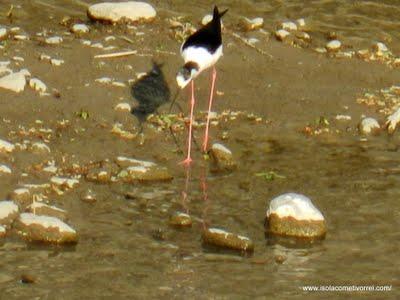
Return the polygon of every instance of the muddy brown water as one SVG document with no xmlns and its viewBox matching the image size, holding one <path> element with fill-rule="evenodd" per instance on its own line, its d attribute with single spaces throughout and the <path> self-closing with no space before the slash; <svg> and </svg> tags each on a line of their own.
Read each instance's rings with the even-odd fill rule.
<svg viewBox="0 0 400 300">
<path fill-rule="evenodd" d="M 224 56 L 218 64 L 217 90 L 221 92 L 215 102 L 215 111 L 231 110 L 253 113 L 262 118 L 261 123 L 243 116 L 212 127 L 211 141 L 221 141 L 231 149 L 239 162 L 239 170 L 229 175 L 211 174 L 199 151 L 195 151 L 187 202 L 181 199 L 185 184 L 185 172 L 177 163 L 183 158 L 168 132 L 155 130 L 151 125 L 144 128 L 145 142 L 141 146 L 138 140 L 123 140 L 110 133 L 111 124 L 119 122 L 132 131 L 138 121 L 129 113 L 116 112 L 113 108 L 119 102 L 133 102 L 129 87 L 114 87 L 95 83 L 96 78 L 107 76 L 126 83 L 138 72 L 148 72 L 152 65 L 150 56 L 134 56 L 104 60 L 93 59 L 103 50 L 83 46 L 78 38 L 64 35 L 64 42 L 57 46 L 44 46 L 35 40 L 3 42 L 4 48 L 0 50 L 1 60 L 8 60 L 15 56 L 22 56 L 25 62 L 11 62 L 12 69 L 28 68 L 32 74 L 60 92 L 62 98 L 40 97 L 28 87 L 22 94 L 0 91 L 1 118 L 0 137 L 16 143 L 25 140 L 38 141 L 40 137 L 12 135 L 21 126 L 57 129 L 57 120 L 70 120 L 70 126 L 59 130 L 50 140 L 51 155 L 35 155 L 25 151 L 0 156 L 0 162 L 12 166 L 13 174 L 0 179 L 0 197 L 4 198 L 21 183 L 42 183 L 48 181 L 48 176 L 34 172 L 30 166 L 53 158 L 58 165 L 113 159 L 120 155 L 155 161 L 170 168 L 176 177 L 172 182 L 143 185 L 89 183 L 82 179 L 79 187 L 60 196 L 50 194 L 49 202 L 69 211 L 71 224 L 79 231 L 80 241 L 74 248 L 27 244 L 14 236 L 8 237 L 0 248 L 0 299 L 96 299 L 101 298 L 142 299 L 149 298 L 242 299 L 246 298 L 313 299 L 363 296 L 373 299 L 394 299 L 399 296 L 399 178 L 399 133 L 389 136 L 384 132 L 363 142 L 357 130 L 357 124 L 363 114 L 385 121 L 375 110 L 356 103 L 356 98 L 363 93 L 399 84 L 400 71 L 378 63 L 369 63 L 354 59 L 329 59 L 310 50 L 291 47 L 255 34 L 271 57 L 262 55 L 226 34 Z M 324 44 L 327 32 L 334 31 L 355 50 L 376 41 L 384 41 L 394 53 L 399 53 L 399 1 L 320 1 L 306 5 L 301 1 L 222 1 L 219 5 L 231 8 L 225 20 L 227 28 L 234 28 L 239 16 L 264 17 L 266 31 L 273 29 L 278 21 L 303 17 L 311 24 L 315 45 Z M 130 30 L 125 27 L 90 24 L 92 31 L 82 38 L 116 46 L 115 51 L 137 48 L 140 54 L 152 55 L 164 64 L 163 69 L 171 89 L 175 89 L 174 77 L 181 60 L 177 54 L 180 44 L 170 36 L 166 18 L 184 14 L 197 22 L 211 7 L 211 1 L 201 1 L 190 5 L 185 1 L 155 1 L 160 17 L 153 23 Z M 268 203 L 274 196 L 291 191 L 308 195 L 327 218 L 328 234 L 324 241 L 309 246 L 271 244 L 264 236 L 263 220 Z M 58 23 L 66 15 L 86 21 L 84 1 L 5 1 L 0 2 L 0 24 L 18 26 L 30 36 L 42 31 L 62 35 L 67 29 Z M 201 242 L 201 231 L 204 225 L 216 226 L 250 237 L 255 243 L 255 253 L 244 256 L 204 247 Z M 321 293 L 303 292 L 303 285 L 392 285 L 392 292 Z M 177 230 L 168 226 L 169 216 L 177 210 L 189 212 L 195 221 L 191 229 Z M 301 131 L 308 125 L 313 124 L 321 115 L 329 120 L 330 133 L 309 137 Z M 197 81 L 198 110 L 205 109 L 210 75 L 206 72 Z M 56 67 L 37 59 L 41 53 L 66 60 L 62 66 Z M 81 195 L 90 188 L 98 195 L 95 204 L 81 201 Z M 272 171 L 285 177 L 269 181 L 254 174 Z M 21 284 L 20 277 L 27 274 L 34 277 L 34 284 Z M 11 4 L 15 4 L 12 23 L 4 16 Z M 333 118 L 339 114 L 351 115 L 351 121 L 337 121 Z M 185 149 L 185 131 L 177 135 L 181 148 Z M 90 114 L 87 120 L 78 117 L 76 113 L 83 110 Z M 126 193 L 137 193 L 137 199 L 126 199 Z M 184 93 L 178 101 L 185 107 L 187 97 Z M 105 42 L 104 38 L 110 35 L 117 37 L 115 41 Z M 195 135 L 200 142 L 203 130 L 197 129 Z M 286 260 L 281 264 L 275 261 L 281 255 Z M 132 44 L 120 38 L 121 35 L 133 40 Z M 156 53 L 155 48 L 173 54 Z M 164 105 L 159 112 L 166 112 Z"/>
</svg>

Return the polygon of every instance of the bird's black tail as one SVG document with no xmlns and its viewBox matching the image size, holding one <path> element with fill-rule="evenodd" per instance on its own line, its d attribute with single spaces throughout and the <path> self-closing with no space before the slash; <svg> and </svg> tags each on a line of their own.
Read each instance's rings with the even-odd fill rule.
<svg viewBox="0 0 400 300">
<path fill-rule="evenodd" d="M 228 10 L 229 9 L 224 10 L 223 12 L 219 12 L 218 8 L 216 5 L 214 8 L 213 15 L 213 19 L 216 20 L 220 19 Z"/>
</svg>

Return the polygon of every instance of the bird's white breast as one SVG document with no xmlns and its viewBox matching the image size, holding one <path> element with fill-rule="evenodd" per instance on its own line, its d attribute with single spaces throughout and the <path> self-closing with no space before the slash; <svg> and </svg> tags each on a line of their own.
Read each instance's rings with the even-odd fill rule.
<svg viewBox="0 0 400 300">
<path fill-rule="evenodd" d="M 192 61 L 198 64 L 200 69 L 199 68 L 199 73 L 215 64 L 222 55 L 222 44 L 213 54 L 209 52 L 205 48 L 201 47 L 195 47 L 191 46 L 184 49 L 181 53 L 185 63 Z"/>
</svg>

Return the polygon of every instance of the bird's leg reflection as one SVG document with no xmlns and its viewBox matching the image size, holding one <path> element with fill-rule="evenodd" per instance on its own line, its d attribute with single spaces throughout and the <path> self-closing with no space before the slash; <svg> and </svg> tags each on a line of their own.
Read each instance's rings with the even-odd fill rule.
<svg viewBox="0 0 400 300">
<path fill-rule="evenodd" d="M 200 185 L 202 190 L 202 194 L 204 203 L 203 216 L 202 214 L 203 224 L 203 229 L 207 229 L 208 226 L 209 228 L 209 221 L 207 220 L 208 212 L 208 211 L 210 207 L 210 203 L 209 201 L 207 189 L 208 189 L 207 180 L 207 169 L 205 165 L 203 165 L 200 176 Z"/>
<path fill-rule="evenodd" d="M 185 170 L 185 184 L 184 189 L 182 192 L 182 206 L 187 214 L 188 212 L 189 214 L 189 209 L 187 204 L 188 200 L 188 196 L 190 180 L 191 176 L 191 168 L 189 165 Z"/>
</svg>

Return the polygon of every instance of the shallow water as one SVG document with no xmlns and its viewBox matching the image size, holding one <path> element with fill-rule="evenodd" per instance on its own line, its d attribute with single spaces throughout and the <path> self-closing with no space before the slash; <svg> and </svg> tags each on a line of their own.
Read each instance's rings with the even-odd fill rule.
<svg viewBox="0 0 400 300">
<path fill-rule="evenodd" d="M 93 57 L 99 50 L 82 47 L 78 39 L 67 38 L 62 47 L 46 47 L 33 41 L 28 43 L 10 42 L 3 54 L 4 60 L 18 54 L 26 59 L 21 65 L 62 93 L 61 99 L 41 98 L 30 90 L 18 95 L 2 92 L 0 105 L 4 118 L 11 120 L 0 127 L 0 137 L 6 137 L 21 124 L 27 127 L 35 125 L 34 120 L 41 119 L 45 127 L 56 128 L 56 120 L 71 119 L 71 126 L 50 140 L 51 157 L 60 163 L 65 157 L 68 163 L 112 159 L 120 155 L 155 161 L 170 168 L 176 177 L 172 182 L 151 185 L 95 184 L 81 179 L 80 187 L 61 196 L 50 195 L 50 202 L 69 211 L 71 224 L 79 231 L 80 241 L 74 248 L 27 244 L 14 236 L 8 237 L 0 248 L 0 299 L 29 298 L 45 299 L 120 298 L 271 298 L 286 299 L 299 298 L 363 297 L 389 299 L 398 297 L 399 275 L 398 261 L 399 237 L 399 133 L 389 136 L 385 133 L 362 142 L 356 128 L 362 113 L 382 118 L 373 109 L 361 106 L 354 101 L 360 93 L 399 84 L 400 71 L 375 63 L 367 63 L 353 59 L 341 60 L 329 59 L 306 49 L 295 49 L 272 40 L 265 44 L 273 59 L 267 58 L 240 44 L 227 34 L 225 55 L 218 66 L 217 90 L 224 92 L 216 98 L 216 111 L 227 109 L 246 111 L 262 117 L 261 123 L 246 117 L 220 122 L 211 132 L 213 141 L 223 141 L 233 152 L 239 163 L 239 169 L 231 174 L 212 174 L 197 149 L 186 199 L 181 195 L 185 188 L 185 171 L 176 164 L 182 157 L 168 132 L 145 127 L 145 142 L 142 147 L 137 140 L 126 141 L 109 134 L 109 125 L 119 121 L 129 128 L 138 123 L 132 115 L 114 112 L 113 107 L 122 100 L 131 101 L 130 88 L 105 87 L 93 84 L 95 78 L 107 76 L 126 81 L 136 73 L 151 70 L 151 58 L 145 56 L 106 61 L 102 67 Z M 397 1 L 313 1 L 306 5 L 301 1 L 222 1 L 220 5 L 230 7 L 225 23 L 233 29 L 238 16 L 264 17 L 266 31 L 275 28 L 277 21 L 305 17 L 316 45 L 325 43 L 327 32 L 334 31 L 353 48 L 369 47 L 372 41 L 383 40 L 394 53 L 399 50 L 399 7 Z M 292 191 L 308 195 L 327 218 L 328 234 L 324 241 L 309 245 L 272 243 L 265 238 L 263 224 L 268 202 L 277 195 Z M 41 29 L 51 29 L 58 34 L 66 30 L 58 24 L 64 14 L 86 19 L 81 1 L 7 1 L 0 3 L 0 11 L 6 11 L 10 2 L 22 5 L 15 13 L 14 23 L 32 35 Z M 107 35 L 128 36 L 135 41 L 133 45 L 120 40 L 114 42 L 119 48 L 152 49 L 161 43 L 166 51 L 178 52 L 179 44 L 169 36 L 163 20 L 137 29 L 145 33 L 142 40 L 120 26 L 94 25 L 88 39 L 101 42 Z M 246 255 L 203 247 L 200 233 L 204 226 L 216 226 L 250 237 L 255 243 L 255 253 Z M 12 165 L 15 172 L 0 182 L 0 197 L 4 198 L 20 183 L 46 181 L 45 177 L 30 171 L 29 166 L 49 158 L 18 153 L 14 157 L 0 156 L 0 162 Z M 187 1 L 174 1 L 170 4 L 159 1 L 154 3 L 164 17 L 184 14 L 200 20 L 212 3 L 204 0 L 188 6 Z M 304 292 L 301 287 L 306 285 L 392 285 L 392 292 L 322 293 Z M 168 226 L 169 216 L 177 211 L 187 211 L 194 220 L 193 228 L 178 230 Z M 333 130 L 319 136 L 304 135 L 303 128 L 321 116 L 327 117 Z M 181 62 L 179 56 L 155 54 L 157 58 L 166 62 L 163 68 L 169 83 L 173 86 L 175 72 Z M 42 52 L 65 59 L 65 65 L 56 68 L 38 61 L 37 57 Z M 205 99 L 208 92 L 208 74 L 198 79 L 197 99 Z M 89 187 L 99 196 L 94 204 L 79 200 Z M 271 170 L 284 177 L 269 181 L 254 174 Z M 34 284 L 21 284 L 20 274 L 31 274 L 35 279 Z M 336 114 L 349 114 L 353 119 L 346 123 L 333 120 Z M 82 109 L 89 111 L 89 120 L 78 119 L 75 114 Z M 176 135 L 184 151 L 185 132 Z M 194 135 L 199 142 L 203 136 L 199 128 Z M 13 142 L 32 138 L 10 136 Z M 276 262 L 278 255 L 285 258 L 282 264 Z M 138 195 L 135 199 L 126 198 L 127 193 Z M 205 101 L 199 101 L 199 108 L 205 108 Z M 7 22 L 2 15 L 0 23 Z"/>
</svg>

